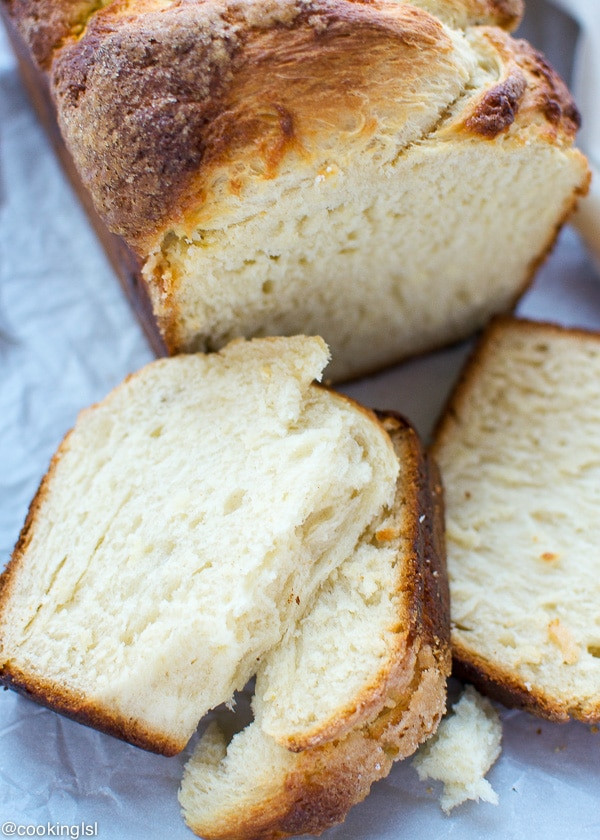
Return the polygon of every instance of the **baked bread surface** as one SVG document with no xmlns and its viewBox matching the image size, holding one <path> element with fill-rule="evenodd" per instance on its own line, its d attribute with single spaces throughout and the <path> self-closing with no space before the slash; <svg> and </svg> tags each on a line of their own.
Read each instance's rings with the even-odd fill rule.
<svg viewBox="0 0 600 840">
<path fill-rule="evenodd" d="M 600 443 L 599 338 L 598 334 L 514 319 L 497 319 L 487 331 L 460 380 L 437 431 L 433 452 L 439 463 L 446 491 L 448 561 L 452 602 L 452 646 L 458 674 L 502 702 L 554 720 L 576 719 L 592 723 L 600 719 L 600 650 L 595 606 L 600 596 L 597 565 Z"/>
<path fill-rule="evenodd" d="M 512 307 L 589 180 L 585 160 L 571 147 L 579 116 L 565 87 L 540 54 L 505 33 L 519 21 L 520 2 L 309 0 L 177 2 L 116 0 L 82 13 L 67 4 L 43 4 L 53 13 L 41 17 L 31 0 L 10 6 L 30 44 L 39 38 L 52 44 L 43 55 L 67 145 L 103 219 L 137 252 L 157 319 L 169 352 L 216 349 L 237 335 L 323 334 L 333 350 L 332 379 L 355 377 L 410 355 L 459 339 L 483 324 L 492 313 Z"/>
</svg>

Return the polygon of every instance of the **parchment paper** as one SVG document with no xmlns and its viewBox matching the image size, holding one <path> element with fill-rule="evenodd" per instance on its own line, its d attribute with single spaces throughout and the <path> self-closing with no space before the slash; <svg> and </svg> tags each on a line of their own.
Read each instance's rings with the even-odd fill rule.
<svg viewBox="0 0 600 840">
<path fill-rule="evenodd" d="M 153 357 L 113 274 L 59 168 L 23 92 L 10 51 L 0 31 L 0 568 L 8 559 L 32 497 L 54 451 L 80 409 L 101 398 L 126 375 Z M 0 836 L 51 836 L 96 836 L 108 838 L 191 838 L 180 817 L 176 793 L 186 755 L 169 759 L 152 755 L 67 720 L 9 691 L 0 693 Z M 600 735 L 581 724 L 555 725 L 499 707 L 504 723 L 504 752 L 489 777 L 500 798 L 500 805 L 466 804 L 445 817 L 438 806 L 439 786 L 420 782 L 409 761 L 395 766 L 389 778 L 375 785 L 369 798 L 351 812 L 345 824 L 324 834 L 327 840 L 378 840 L 436 838 L 503 838 L 600 838 Z M 518 310 L 526 316 L 600 329 L 600 281 L 576 233 L 568 228 Z M 409 363 L 345 389 L 369 405 L 403 411 L 426 438 L 469 349 L 469 343 Z M 568 74 L 577 28 L 554 10 L 547 19 L 559 34 L 561 71 Z M 549 34 L 537 14 L 546 8 L 542 2 L 532 3 L 536 18 L 528 20 L 533 35 Z"/>
</svg>

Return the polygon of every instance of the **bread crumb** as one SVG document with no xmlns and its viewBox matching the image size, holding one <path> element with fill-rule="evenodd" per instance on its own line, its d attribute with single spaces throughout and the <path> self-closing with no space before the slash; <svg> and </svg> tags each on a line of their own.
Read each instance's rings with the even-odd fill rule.
<svg viewBox="0 0 600 840">
<path fill-rule="evenodd" d="M 452 709 L 451 714 L 443 719 L 436 734 L 420 748 L 412 761 L 421 780 L 434 779 L 443 782 L 444 788 L 440 800 L 441 809 L 447 814 L 455 807 L 468 800 L 480 800 L 498 805 L 498 797 L 485 776 L 500 754 L 502 730 L 500 719 L 490 701 L 483 697 L 472 687 L 468 686 Z"/>
</svg>

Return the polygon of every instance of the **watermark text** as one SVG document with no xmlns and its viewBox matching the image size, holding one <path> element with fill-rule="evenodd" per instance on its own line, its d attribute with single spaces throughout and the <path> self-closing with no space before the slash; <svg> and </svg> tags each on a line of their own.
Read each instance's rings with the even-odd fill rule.
<svg viewBox="0 0 600 840">
<path fill-rule="evenodd" d="M 90 823 L 82 822 L 75 824 L 65 824 L 48 822 L 43 824 L 20 824 L 14 821 L 10 820 L 4 822 L 0 827 L 0 833 L 2 837 L 65 837 L 71 840 L 79 840 L 86 837 L 98 837 L 98 826 L 97 822 Z"/>
</svg>

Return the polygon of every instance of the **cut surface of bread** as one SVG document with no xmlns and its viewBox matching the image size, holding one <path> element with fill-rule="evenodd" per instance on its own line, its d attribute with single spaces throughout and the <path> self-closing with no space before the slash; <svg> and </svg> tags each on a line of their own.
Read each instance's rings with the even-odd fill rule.
<svg viewBox="0 0 600 840">
<path fill-rule="evenodd" d="M 404 472 L 399 476 L 392 516 L 382 520 L 371 534 L 371 550 L 358 551 L 335 570 L 318 590 L 307 614 L 265 657 L 257 680 L 253 704 L 256 718 L 229 741 L 215 722 L 203 733 L 185 770 L 180 797 L 186 821 L 200 837 L 224 840 L 279 838 L 295 834 L 318 833 L 344 819 L 349 808 L 367 795 L 373 782 L 389 773 L 393 761 L 410 755 L 434 731 L 445 707 L 446 681 L 450 666 L 448 597 L 443 556 L 443 527 L 439 482 L 428 470 L 414 432 L 401 419 L 389 416 L 382 421 L 390 433 Z"/>
<path fill-rule="evenodd" d="M 66 713 L 147 748 L 170 753 L 183 749 L 205 712 L 232 697 L 256 671 L 258 661 L 304 613 L 314 592 L 342 562 L 372 542 L 372 528 L 393 505 L 397 477 L 403 470 L 388 435 L 375 415 L 344 397 L 315 385 L 329 357 L 323 340 L 297 337 L 234 342 L 218 354 L 184 356 L 155 362 L 131 377 L 99 404 L 82 413 L 60 447 L 36 496 L 12 560 L 0 581 L 0 679 Z"/>
<path fill-rule="evenodd" d="M 600 491 L 600 335 L 514 319 L 499 319 L 489 328 L 461 378 L 438 429 L 433 451 L 440 465 L 446 493 L 448 559 L 452 601 L 453 651 L 459 674 L 502 701 L 555 720 L 573 718 L 590 722 L 600 720 L 600 632 L 596 608 L 600 597 L 600 563 L 598 559 Z"/>
<path fill-rule="evenodd" d="M 40 0 L 18 0 L 11 12 L 48 73 L 64 137 L 101 217 L 136 251 L 168 352 L 214 350 L 239 335 L 322 334 L 333 349 L 329 377 L 340 379 L 361 375 L 405 357 L 456 340 L 484 324 L 492 313 L 509 309 L 526 286 L 589 178 L 585 158 L 572 147 L 579 117 L 565 86 L 540 54 L 505 33 L 517 24 L 523 7 L 519 0 L 245 0 L 147 0 L 70 4 L 63 0 L 41 0 L 47 14 L 39 16 Z"/>
</svg>

